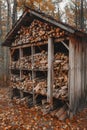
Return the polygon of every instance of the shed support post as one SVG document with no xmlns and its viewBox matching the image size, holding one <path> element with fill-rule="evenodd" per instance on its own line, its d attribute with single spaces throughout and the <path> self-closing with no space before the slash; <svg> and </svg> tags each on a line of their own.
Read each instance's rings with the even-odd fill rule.
<svg viewBox="0 0 87 130">
<path fill-rule="evenodd" d="M 87 58 L 86 59 L 86 75 L 85 80 L 86 78 L 85 83 L 85 104 L 87 104 Z M 85 42 L 86 55 L 86 58 L 87 56 L 87 39 Z"/>
<path fill-rule="evenodd" d="M 82 86 L 84 86 L 84 66 L 83 68 L 84 62 L 84 55 L 82 53 L 82 46 L 83 44 L 81 42 L 81 38 L 80 41 L 78 37 L 73 37 L 75 38 L 71 38 L 69 44 L 69 51 L 70 49 L 69 54 L 69 95 L 70 111 L 70 117 L 71 117 L 78 112 L 81 107 L 81 103 L 82 105 L 81 101 L 83 98 L 84 92 L 82 96 Z"/>
<path fill-rule="evenodd" d="M 23 58 L 23 49 L 21 47 L 19 50 L 19 58 L 20 60 L 22 56 Z M 22 70 L 20 68 L 20 81 L 22 77 Z"/>
<path fill-rule="evenodd" d="M 34 86 L 35 88 L 34 84 L 34 80 L 36 76 L 36 72 L 34 70 L 34 60 L 35 48 L 34 46 L 31 46 L 32 59 L 32 77 L 33 85 L 32 83 L 33 93 L 33 103 L 35 106 L 36 102 L 35 97 Z"/>
<path fill-rule="evenodd" d="M 69 54 L 69 98 L 70 112 L 70 117 L 74 116 L 73 115 L 74 105 L 74 59 L 75 55 L 74 57 L 75 54 L 74 45 L 70 39 L 69 44 L 69 51 L 70 49 Z"/>
<path fill-rule="evenodd" d="M 14 96 L 13 92 L 13 88 L 12 87 L 10 88 L 9 86 L 10 97 L 12 100 Z M 11 69 L 9 69 L 9 76 L 10 74 L 9 79 L 10 80 L 11 78 Z M 10 64 L 11 64 L 12 59 L 12 55 L 10 55 Z M 11 49 L 9 49 L 10 54 L 11 54 Z M 12 83 L 10 81 L 8 82 Z"/>
<path fill-rule="evenodd" d="M 47 96 L 47 101 L 50 105 L 52 108 L 53 104 L 53 79 L 54 75 L 53 72 L 53 68 L 54 54 L 54 47 L 53 38 L 49 38 L 48 41 L 48 78 L 47 83 L 48 81 L 47 85 L 48 83 L 47 87 L 48 85 Z"/>
<path fill-rule="evenodd" d="M 23 98 L 24 96 L 23 90 L 22 92 L 20 89 L 20 98 Z"/>
<path fill-rule="evenodd" d="M 21 47 L 19 50 L 19 58 L 20 60 L 22 56 L 23 58 L 23 49 Z M 24 96 L 24 94 L 22 90 L 20 90 L 20 98 L 23 98 Z M 22 70 L 20 68 L 20 81 L 22 77 Z"/>
</svg>

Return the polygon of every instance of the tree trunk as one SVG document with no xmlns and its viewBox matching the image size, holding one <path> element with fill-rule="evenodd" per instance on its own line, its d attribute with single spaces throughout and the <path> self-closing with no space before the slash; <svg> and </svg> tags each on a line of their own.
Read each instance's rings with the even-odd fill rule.
<svg viewBox="0 0 87 130">
<path fill-rule="evenodd" d="M 0 40 L 1 38 L 2 31 L 1 24 L 1 0 L 0 2 Z"/>
<path fill-rule="evenodd" d="M 14 0 L 13 5 L 13 9 L 12 22 L 12 27 L 14 25 L 17 20 L 17 0 Z"/>
<path fill-rule="evenodd" d="M 3 73 L 4 75 L 3 68 L 4 70 L 3 64 L 4 66 L 3 57 L 4 59 L 3 49 L 1 45 L 2 41 L 2 16 L 1 18 L 2 12 L 2 1 L 0 0 L 0 87 L 2 87 L 4 83 L 3 80 Z"/>
<path fill-rule="evenodd" d="M 83 0 L 81 0 L 81 5 L 80 18 L 80 26 L 83 31 L 84 28 L 84 20 L 83 7 Z"/>
<path fill-rule="evenodd" d="M 10 30 L 11 26 L 11 5 L 10 0 L 6 0 L 7 2 L 8 11 L 7 14 L 8 12 L 7 19 L 7 32 Z"/>
</svg>

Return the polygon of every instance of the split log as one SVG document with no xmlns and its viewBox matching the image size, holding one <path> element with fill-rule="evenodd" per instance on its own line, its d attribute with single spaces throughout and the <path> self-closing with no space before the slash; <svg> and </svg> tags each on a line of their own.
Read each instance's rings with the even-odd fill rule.
<svg viewBox="0 0 87 130">
<path fill-rule="evenodd" d="M 63 100 L 67 100 L 68 98 L 68 67 L 69 69 L 68 64 L 68 56 L 67 56 L 64 54 L 60 53 L 56 53 L 54 59 L 54 78 L 53 93 L 53 97 L 58 98 Z M 43 51 L 40 53 L 38 53 L 33 55 L 34 59 L 34 69 L 39 70 L 47 70 L 48 66 L 47 57 L 47 52 Z M 45 76 L 43 80 L 40 80 L 39 78 L 38 76 L 38 80 L 38 82 L 36 78 L 35 81 L 35 85 L 34 83 L 35 89 L 34 88 L 35 93 L 36 93 L 44 95 L 47 95 L 47 83 L 46 78 Z M 19 61 L 15 62 L 13 62 L 12 67 L 14 67 L 13 64 L 15 64 L 15 66 L 21 68 L 21 69 L 25 69 L 29 70 L 28 69 L 32 70 L 32 61 L 31 63 L 32 57 L 30 56 L 25 56 L 27 57 L 22 57 Z M 32 84 L 33 84 L 32 80 L 25 76 L 24 78 L 24 82 L 23 79 L 19 83 L 17 80 L 17 83 L 14 83 L 14 87 L 15 86 L 18 88 L 22 89 L 26 91 L 31 91 L 32 89 Z M 31 77 L 32 79 L 32 76 Z M 15 77 L 14 78 L 15 80 Z M 22 87 L 19 87 L 20 86 Z"/>
<path fill-rule="evenodd" d="M 52 37 L 57 38 L 61 37 L 65 35 L 65 33 L 62 29 L 61 31 L 60 29 L 53 26 L 47 23 L 44 23 L 38 20 L 34 20 L 30 26 L 28 27 L 21 27 L 21 29 L 19 30 L 17 35 L 16 38 L 15 42 L 12 44 L 14 46 L 23 44 L 28 43 L 32 43 L 45 40 L 46 42 L 49 36 Z"/>
<path fill-rule="evenodd" d="M 52 117 L 57 117 L 59 120 L 64 121 L 68 116 L 67 111 L 68 109 L 66 105 L 65 105 L 61 107 L 56 109 L 57 110 L 54 110 L 50 113 Z"/>
<path fill-rule="evenodd" d="M 65 55 L 61 53 L 57 53 L 55 56 L 54 63 L 54 78 L 53 93 L 53 97 L 58 98 L 63 100 L 67 100 L 68 98 L 68 56 Z M 41 81 L 37 84 L 35 88 L 35 92 L 43 95 L 47 95 L 47 84 L 46 80 L 43 80 L 43 82 Z"/>
</svg>

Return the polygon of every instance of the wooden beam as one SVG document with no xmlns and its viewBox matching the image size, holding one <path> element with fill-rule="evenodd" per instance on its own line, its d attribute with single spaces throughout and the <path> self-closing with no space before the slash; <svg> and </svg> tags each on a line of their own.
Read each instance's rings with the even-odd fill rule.
<svg viewBox="0 0 87 130">
<path fill-rule="evenodd" d="M 22 90 L 19 90 L 20 94 L 20 98 L 23 98 L 24 96 L 24 94 Z"/>
<path fill-rule="evenodd" d="M 47 78 L 48 85 L 47 96 L 47 100 L 50 104 L 52 107 L 53 101 L 53 78 L 54 76 L 53 72 L 53 68 L 54 54 L 54 46 L 53 39 L 52 38 L 48 38 L 48 80 Z"/>
<path fill-rule="evenodd" d="M 79 37 L 75 37 L 70 39 L 69 48 L 69 96 L 70 110 L 71 114 L 70 112 L 70 116 L 76 114 L 77 111 L 78 113 L 79 109 L 81 109 L 84 104 L 84 99 L 85 93 L 84 89 L 85 83 L 85 77 L 86 73 L 85 75 L 86 72 L 85 67 L 86 69 L 85 64 L 86 64 L 85 61 L 85 50 L 84 43 L 82 43 L 82 39 L 77 38 Z"/>
<path fill-rule="evenodd" d="M 36 72 L 34 70 L 34 60 L 35 48 L 34 46 L 31 46 L 31 50 L 32 60 L 32 77 L 33 85 L 32 83 L 33 95 L 33 104 L 35 105 L 36 104 L 35 97 L 34 86 L 35 88 L 34 84 L 34 80 L 36 76 Z"/>
<path fill-rule="evenodd" d="M 70 49 L 69 54 L 69 97 L 70 111 L 70 117 L 74 116 L 73 115 L 74 107 L 75 98 L 74 100 L 74 81 L 75 83 L 74 79 L 74 75 L 75 71 L 74 68 L 74 64 L 75 60 L 74 62 L 75 52 L 75 47 L 73 43 L 73 39 L 71 38 L 69 42 L 69 51 Z"/>
<path fill-rule="evenodd" d="M 23 58 L 23 49 L 21 48 L 19 48 L 19 58 L 20 60 L 22 56 Z M 20 68 L 20 81 L 22 77 L 22 70 Z"/>
<path fill-rule="evenodd" d="M 85 102 L 87 105 L 87 58 L 85 58 L 86 62 L 86 66 L 85 64 L 86 68 L 86 77 L 85 80 L 86 78 L 85 83 Z M 85 47 L 86 51 L 85 49 L 86 53 L 85 57 L 87 57 L 87 40 L 85 38 Z"/>
<path fill-rule="evenodd" d="M 82 67 L 81 72 L 82 78 L 81 91 L 81 95 L 82 99 L 81 101 L 82 107 L 84 105 L 85 97 L 85 87 L 86 81 L 85 83 L 86 77 L 86 68 L 85 70 L 86 66 L 85 67 L 86 63 L 86 56 L 85 58 L 86 54 L 86 50 L 85 41 L 86 40 L 82 39 L 82 45 L 81 43 L 82 47 L 82 59 L 81 64 L 82 62 Z"/>
<path fill-rule="evenodd" d="M 10 55 L 12 56 L 15 50 L 16 49 L 10 49 Z"/>
<path fill-rule="evenodd" d="M 82 44 L 80 39 L 78 39 L 79 44 L 78 42 L 79 45 L 78 50 L 79 48 L 79 56 L 77 58 L 77 66 L 78 72 L 77 74 L 78 78 L 77 79 L 78 83 L 78 87 L 77 85 L 78 89 L 77 94 L 78 94 L 79 100 L 78 109 L 80 107 L 81 95 L 81 85 L 82 81 L 81 77 L 82 73 L 81 74 L 82 66 L 82 59 L 81 61 L 82 53 L 82 47 L 81 46 Z"/>
<path fill-rule="evenodd" d="M 81 63 L 82 65 L 82 57 L 81 59 L 82 55 L 82 48 L 81 43 L 82 45 L 81 40 L 82 39 L 77 38 L 73 40 L 76 42 L 72 43 L 76 45 L 74 45 L 75 47 L 75 60 L 74 58 L 75 62 L 75 70 L 74 68 L 75 72 L 74 76 L 75 78 L 75 83 L 74 87 L 75 85 L 74 92 L 74 101 L 75 99 L 74 103 L 75 101 L 74 106 L 74 113 L 78 112 L 78 111 L 81 106 L 80 102 L 81 100 L 81 85 L 82 81 L 81 78 L 82 72 L 81 74 L 82 67 Z"/>
<path fill-rule="evenodd" d="M 67 44 L 63 41 L 60 42 L 65 46 L 68 51 L 69 51 L 69 48 Z"/>
<path fill-rule="evenodd" d="M 43 17 L 43 15 L 31 10 L 29 10 L 30 13 L 35 16 L 41 19 L 54 25 L 55 26 L 56 26 L 70 33 L 74 34 L 75 32 L 75 30 L 63 24 L 58 22 L 55 20 L 48 17 L 44 15 Z"/>
<path fill-rule="evenodd" d="M 34 43 L 30 44 L 32 43 L 25 43 L 21 45 L 12 46 L 11 49 L 11 50 L 18 49 L 21 47 L 22 48 L 24 48 L 34 46 L 39 46 L 43 45 L 48 44 L 48 43 L 47 39 L 46 41 L 38 41 Z M 65 40 L 69 40 L 69 38 L 67 37 L 63 37 L 65 38 L 58 38 L 54 39 L 54 43 L 56 43 L 61 42 Z"/>
</svg>

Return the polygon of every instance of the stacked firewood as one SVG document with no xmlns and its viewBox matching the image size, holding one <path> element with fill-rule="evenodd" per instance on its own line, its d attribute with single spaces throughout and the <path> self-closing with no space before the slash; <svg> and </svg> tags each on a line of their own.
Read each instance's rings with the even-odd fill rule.
<svg viewBox="0 0 87 130">
<path fill-rule="evenodd" d="M 13 68 L 18 69 L 20 68 L 20 61 L 18 60 L 16 61 L 12 61 L 9 67 L 9 68 Z"/>
<path fill-rule="evenodd" d="M 11 74 L 10 80 L 13 82 L 16 82 L 20 80 L 20 79 L 19 75 L 15 75 L 17 74 L 13 75 L 15 74 Z"/>
<path fill-rule="evenodd" d="M 37 69 L 42 70 L 47 69 L 47 64 L 48 66 L 47 61 L 47 52 L 43 51 L 40 53 L 38 53 L 34 55 L 34 68 Z"/>
<path fill-rule="evenodd" d="M 46 51 L 42 51 L 41 53 L 34 54 L 33 57 L 34 61 L 33 68 L 35 69 L 42 70 L 46 70 L 48 65 L 47 62 L 47 52 Z M 24 69 L 30 69 L 31 71 L 32 67 L 32 56 L 25 56 L 27 57 L 22 57 L 17 61 L 12 61 L 10 67 L 11 68 L 18 68 L 21 69 L 19 68 Z"/>
<path fill-rule="evenodd" d="M 43 95 L 47 95 L 47 82 L 44 78 L 43 80 L 40 80 L 37 84 L 34 89 L 35 93 L 42 94 Z"/>
<path fill-rule="evenodd" d="M 65 55 L 61 53 L 57 53 L 55 56 L 54 61 L 54 78 L 53 93 L 53 97 L 63 99 L 61 100 L 66 100 L 68 97 L 68 67 L 69 69 L 68 64 L 68 56 Z M 35 89 L 34 89 L 36 93 L 41 93 L 43 95 L 47 95 L 47 82 L 46 80 L 42 80 L 44 81 L 40 81 L 36 86 Z"/>
<path fill-rule="evenodd" d="M 21 82 L 22 88 L 23 90 L 28 92 L 32 92 L 32 89 L 33 81 L 29 79 L 26 77 L 24 81 Z"/>
<path fill-rule="evenodd" d="M 68 64 L 68 56 L 62 53 L 56 53 L 54 57 L 54 80 L 53 91 L 53 95 L 55 98 L 59 98 L 64 100 L 67 99 L 68 95 L 68 67 L 69 69 Z M 19 88 L 27 91 L 31 91 L 33 84 L 35 88 L 35 93 L 38 93 L 43 95 L 47 95 L 47 83 L 46 78 L 45 76 L 43 80 L 41 80 L 38 78 L 40 80 L 35 79 L 34 82 L 33 82 L 30 77 L 30 80 L 28 76 L 24 76 L 21 81 L 17 81 L 13 86 L 19 87 Z M 47 69 L 48 64 L 47 59 L 47 52 L 43 51 L 40 53 L 38 53 L 33 55 L 34 61 L 34 69 L 41 70 Z M 22 57 L 20 60 L 20 67 L 25 69 L 32 69 L 32 57 L 30 56 L 26 56 L 28 57 Z M 18 60 L 17 63 L 19 63 Z M 16 64 L 15 66 L 17 66 Z"/>
<path fill-rule="evenodd" d="M 26 43 L 35 43 L 36 42 L 45 40 L 45 42 L 48 38 L 49 37 L 55 37 L 56 38 L 61 37 L 65 35 L 65 33 L 62 29 L 61 31 L 60 29 L 53 26 L 47 23 L 44 23 L 38 20 L 34 20 L 30 26 L 28 27 L 24 27 L 22 26 L 20 30 L 19 32 L 18 30 L 18 36 L 17 34 L 16 39 L 14 43 L 13 42 L 13 46 L 20 45 Z"/>
<path fill-rule="evenodd" d="M 53 89 L 54 87 L 54 93 L 53 94 L 56 98 L 60 98 L 65 99 L 68 97 L 68 72 L 69 66 L 68 63 L 69 63 L 68 59 L 69 61 L 68 56 L 65 55 L 61 53 L 57 53 L 55 56 L 55 58 L 54 62 L 55 60 L 54 65 L 54 84 Z"/>
<path fill-rule="evenodd" d="M 31 57 L 29 56 L 25 56 L 27 57 L 21 57 L 20 62 L 20 68 L 25 69 L 31 69 L 32 68 Z"/>
<path fill-rule="evenodd" d="M 28 91 L 26 92 L 30 91 L 28 92 L 32 91 L 33 80 L 32 82 L 31 77 L 31 75 L 29 74 L 30 75 L 25 76 L 27 75 L 22 75 L 21 80 L 19 76 L 18 78 L 18 75 L 13 75 L 11 76 L 11 80 L 10 87 L 13 88 L 17 88 L 21 90 Z"/>
<path fill-rule="evenodd" d="M 15 74 L 11 74 L 10 81 L 11 79 L 10 86 L 12 88 L 20 88 L 19 84 L 20 86 L 20 76 Z"/>
</svg>

